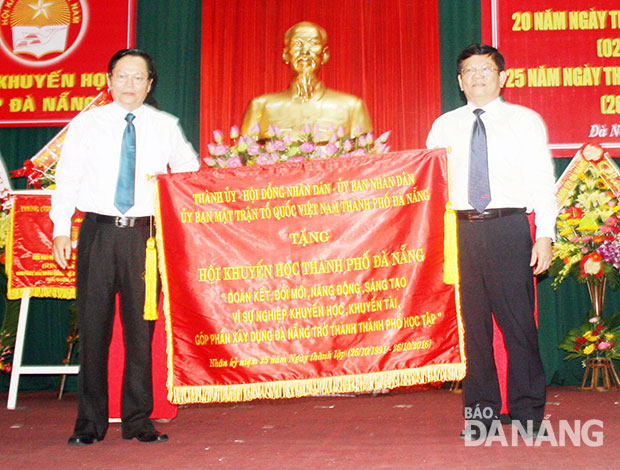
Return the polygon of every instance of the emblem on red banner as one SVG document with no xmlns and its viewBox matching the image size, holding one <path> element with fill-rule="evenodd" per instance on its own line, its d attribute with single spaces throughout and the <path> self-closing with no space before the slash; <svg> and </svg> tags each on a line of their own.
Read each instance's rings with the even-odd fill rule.
<svg viewBox="0 0 620 470">
<path fill-rule="evenodd" d="M 86 8 L 80 0 L 7 0 L 2 3 L 0 14 L 0 43 L 10 57 L 20 62 L 32 65 L 41 65 L 53 63 L 71 52 L 79 43 L 86 28 Z"/>
</svg>

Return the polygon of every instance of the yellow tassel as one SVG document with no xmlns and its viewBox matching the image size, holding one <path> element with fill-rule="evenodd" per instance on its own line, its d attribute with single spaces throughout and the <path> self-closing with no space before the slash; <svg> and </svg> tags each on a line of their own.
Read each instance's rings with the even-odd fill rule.
<svg viewBox="0 0 620 470">
<path fill-rule="evenodd" d="M 447 202 L 444 214 L 444 283 L 451 285 L 457 284 L 458 280 L 457 244 L 456 215 L 450 202 Z"/>
<path fill-rule="evenodd" d="M 146 249 L 145 268 L 145 289 L 144 320 L 158 320 L 157 303 L 157 254 L 154 237 L 150 237 L 147 241 Z"/>
</svg>

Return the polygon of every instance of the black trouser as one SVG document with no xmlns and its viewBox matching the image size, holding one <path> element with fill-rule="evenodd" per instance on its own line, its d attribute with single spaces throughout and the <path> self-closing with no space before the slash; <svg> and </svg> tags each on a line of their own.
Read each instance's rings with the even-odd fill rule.
<svg viewBox="0 0 620 470">
<path fill-rule="evenodd" d="M 489 416 L 489 407 L 493 417 L 498 417 L 501 409 L 501 399 L 493 352 L 493 314 L 503 334 L 508 355 L 508 405 L 512 419 L 541 421 L 544 416 L 546 379 L 539 351 L 537 330 L 533 314 L 535 305 L 532 267 L 529 266 L 532 244 L 529 226 L 526 214 L 516 214 L 488 220 L 474 221 L 458 219 L 458 242 L 462 313 L 465 329 L 465 347 L 467 358 L 467 374 L 463 382 L 464 402 L 466 416 L 479 405 L 478 415 Z M 487 425 L 490 419 L 483 419 Z"/>
<path fill-rule="evenodd" d="M 150 417 L 153 406 L 151 351 L 154 322 L 143 320 L 145 287 L 144 280 L 145 246 L 149 235 L 149 226 L 119 228 L 113 224 L 96 222 L 91 214 L 87 214 L 82 224 L 78 244 L 77 267 L 77 301 L 80 342 L 80 371 L 78 383 L 78 415 L 75 426 L 75 434 L 91 433 L 102 440 L 108 428 L 108 354 L 113 331 L 116 293 L 120 295 L 120 307 L 125 353 L 125 359 L 121 400 L 121 413 L 123 436 L 131 436 L 140 430 L 152 429 Z"/>
</svg>

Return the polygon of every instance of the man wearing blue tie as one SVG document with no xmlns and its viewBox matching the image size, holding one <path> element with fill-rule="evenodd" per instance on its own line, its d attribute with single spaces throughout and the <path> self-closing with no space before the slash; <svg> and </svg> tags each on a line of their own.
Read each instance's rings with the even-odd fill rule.
<svg viewBox="0 0 620 470">
<path fill-rule="evenodd" d="M 537 330 L 533 314 L 535 306 L 533 276 L 544 272 L 551 265 L 557 208 L 552 160 L 548 149 L 546 128 L 540 116 L 530 109 L 505 102 L 500 96 L 507 78 L 502 55 L 492 46 L 473 44 L 462 52 L 457 61 L 458 82 L 467 100 L 466 105 L 441 116 L 435 121 L 427 139 L 427 148 L 444 147 L 448 153 L 450 198 L 457 215 L 459 263 L 462 315 L 465 327 L 465 348 L 467 359 L 467 374 L 463 382 L 464 410 L 466 425 L 462 438 L 475 441 L 498 429 L 501 400 L 493 353 L 492 314 L 503 332 L 508 355 L 508 403 L 512 420 L 529 436 L 537 436 L 544 416 L 546 379 L 539 351 Z M 536 241 L 532 243 L 527 213 L 535 211 Z"/>
<path fill-rule="evenodd" d="M 154 323 L 143 319 L 145 290 L 144 278 L 146 241 L 149 237 L 155 205 L 155 183 L 151 176 L 167 172 L 196 171 L 199 167 L 197 155 L 185 138 L 176 118 L 144 103 L 156 82 L 155 66 L 147 53 L 137 49 L 122 49 L 110 59 L 107 79 L 113 102 L 78 115 L 70 124 L 62 149 L 56 172 L 56 189 L 53 194 L 50 216 L 54 224 L 53 255 L 59 266 L 65 269 L 72 252 L 70 236 L 71 219 L 76 208 L 86 213 L 80 231 L 77 252 L 77 302 L 80 337 L 80 373 L 78 383 L 78 413 L 73 434 L 68 441 L 69 445 L 87 445 L 104 439 L 108 426 L 107 364 L 115 311 L 116 294 L 120 296 L 120 311 L 124 334 L 125 360 L 121 399 L 122 438 L 145 442 L 165 442 L 168 437 L 156 431 L 150 419 L 153 406 L 151 367 L 151 343 Z"/>
</svg>

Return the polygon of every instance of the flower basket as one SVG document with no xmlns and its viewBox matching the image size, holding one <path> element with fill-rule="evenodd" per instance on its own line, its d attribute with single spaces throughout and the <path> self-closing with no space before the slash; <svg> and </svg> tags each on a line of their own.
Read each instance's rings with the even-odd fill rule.
<svg viewBox="0 0 620 470">
<path fill-rule="evenodd" d="M 576 281 L 587 285 L 592 308 L 579 327 L 570 330 L 558 347 L 568 352 L 565 359 L 582 359 L 586 369 L 582 385 L 583 390 L 600 389 L 598 382 L 601 377 L 604 383 L 603 389 L 610 389 L 612 385 L 619 386 L 612 359 L 620 359 L 620 349 L 616 344 L 620 329 L 619 317 L 617 313 L 605 318 L 603 312 L 606 287 L 617 289 L 620 285 L 620 185 L 620 170 L 602 148 L 595 144 L 586 144 L 577 153 L 558 182 L 558 201 L 560 209 L 556 225 L 557 233 L 552 264 L 549 271 L 555 288 L 567 277 L 573 277 Z M 590 373 L 592 377 L 591 386 L 585 387 Z"/>
<path fill-rule="evenodd" d="M 330 129 L 327 133 L 318 131 L 318 126 L 306 125 L 302 126 L 300 138 L 293 140 L 290 135 L 283 133 L 278 127 L 270 126 L 267 133 L 268 137 L 263 141 L 259 140 L 259 129 L 258 125 L 253 126 L 247 135 L 239 135 L 239 129 L 234 125 L 230 131 L 230 145 L 224 144 L 224 137 L 221 131 L 217 130 L 213 132 L 215 142 L 207 146 L 209 154 L 203 161 L 210 167 L 219 168 L 231 168 L 248 165 L 265 165 L 278 163 L 320 159 L 326 159 L 351 156 L 359 156 L 374 153 L 385 153 L 390 149 L 386 144 L 390 134 L 389 130 L 375 140 L 372 133 L 362 134 L 356 129 L 351 136 L 345 135 L 344 127 Z"/>
</svg>

